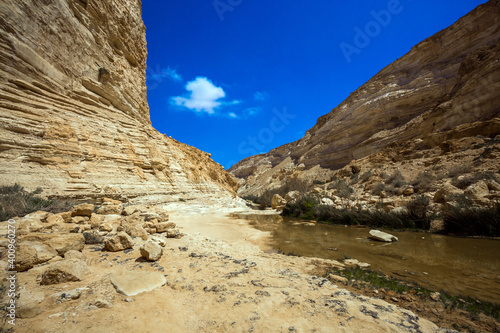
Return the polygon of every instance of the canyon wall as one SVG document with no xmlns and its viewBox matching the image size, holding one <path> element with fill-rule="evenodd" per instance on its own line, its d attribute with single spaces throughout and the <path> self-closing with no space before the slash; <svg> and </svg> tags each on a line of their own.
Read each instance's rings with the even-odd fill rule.
<svg viewBox="0 0 500 333">
<path fill-rule="evenodd" d="M 339 169 L 356 160 L 378 152 L 393 143 L 423 138 L 430 147 L 439 143 L 443 139 L 440 133 L 449 133 L 460 125 L 483 122 L 482 126 L 471 126 L 482 130 L 473 133 L 469 131 L 461 135 L 483 135 L 492 137 L 499 133 L 498 121 L 493 121 L 500 113 L 500 0 L 491 0 L 485 4 L 481 5 L 448 28 L 434 35 L 415 46 L 408 53 L 385 68 L 354 92 L 343 102 L 329 113 L 319 118 L 315 126 L 308 130 L 303 138 L 295 142 L 281 146 L 265 154 L 248 157 L 232 167 L 229 171 L 243 183 L 241 194 L 258 194 L 271 185 L 277 185 L 273 181 L 287 169 L 289 174 L 300 165 L 300 170 L 312 170 L 307 176 L 313 180 L 316 175 L 324 176 L 326 171 Z"/>
<path fill-rule="evenodd" d="M 172 139 L 156 131 L 151 125 L 147 100 L 146 75 L 147 58 L 146 29 L 142 20 L 141 0 L 40 0 L 3 0 L 0 9 L 0 185 L 20 184 L 30 190 L 41 187 L 44 194 L 81 197 L 112 195 L 132 197 L 157 194 L 184 195 L 192 196 L 210 194 L 226 196 L 233 195 L 238 186 L 229 174 L 206 153 Z"/>
</svg>

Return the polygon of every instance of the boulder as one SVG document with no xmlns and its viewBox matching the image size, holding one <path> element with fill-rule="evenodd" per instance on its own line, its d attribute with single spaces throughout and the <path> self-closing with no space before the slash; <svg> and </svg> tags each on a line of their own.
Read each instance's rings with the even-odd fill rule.
<svg viewBox="0 0 500 333">
<path fill-rule="evenodd" d="M 85 231 L 87 232 L 83 232 L 83 235 L 85 240 L 85 244 L 90 244 L 92 245 L 97 244 L 101 244 L 104 242 L 104 238 L 95 231 Z"/>
<path fill-rule="evenodd" d="M 64 218 L 59 214 L 54 214 L 49 216 L 48 216 L 46 220 L 46 223 L 55 224 L 63 224 L 64 222 Z"/>
<path fill-rule="evenodd" d="M 23 289 L 19 289 L 19 298 L 16 303 L 16 312 L 15 314 L 17 318 L 32 318 L 42 313 L 44 309 L 40 305 L 41 302 L 44 301 L 45 297 L 44 293 L 40 291 L 29 290 Z"/>
<path fill-rule="evenodd" d="M 403 195 L 406 196 L 410 196 L 414 194 L 415 192 L 414 188 L 412 186 L 408 186 L 410 187 L 405 188 L 403 192 Z"/>
<path fill-rule="evenodd" d="M 104 250 L 112 252 L 122 251 L 123 250 L 133 248 L 134 243 L 132 239 L 128 234 L 124 232 L 121 232 L 116 235 L 105 240 L 104 243 Z"/>
<path fill-rule="evenodd" d="M 126 206 L 128 207 L 124 207 L 122 214 L 126 216 L 130 216 L 139 211 L 138 207 L 134 206 Z"/>
<path fill-rule="evenodd" d="M 65 253 L 71 250 L 79 251 L 83 250 L 85 243 L 85 239 L 83 234 L 75 233 L 32 233 L 22 237 L 21 240 L 24 241 L 28 241 L 39 242 L 48 245 L 52 248 L 55 249 L 60 256 L 64 256 Z"/>
<path fill-rule="evenodd" d="M 463 191 L 448 183 L 446 183 L 434 194 L 433 201 L 439 203 L 445 203 L 453 200 L 453 197 L 463 194 Z"/>
<path fill-rule="evenodd" d="M 135 225 L 133 226 L 128 226 L 124 231 L 129 235 L 132 237 L 138 237 L 144 240 L 147 240 L 148 238 L 148 232 L 140 225 Z"/>
<path fill-rule="evenodd" d="M 466 188 L 465 193 L 465 195 L 474 200 L 482 200 L 491 193 L 489 191 L 488 184 L 483 180 L 481 180 L 473 184 Z"/>
<path fill-rule="evenodd" d="M 385 242 L 394 242 L 398 241 L 398 238 L 390 234 L 377 230 L 372 230 L 369 232 L 370 236 L 369 237 L 370 239 Z"/>
<path fill-rule="evenodd" d="M 333 206 L 335 204 L 333 200 L 329 198 L 322 198 L 321 200 L 321 204 L 324 205 Z"/>
<path fill-rule="evenodd" d="M 112 284 L 118 292 L 127 296 L 134 296 L 143 292 L 148 292 L 153 290 L 166 284 L 167 280 L 163 274 L 158 272 L 144 271 L 122 271 L 120 272 L 116 272 L 109 278 Z"/>
<path fill-rule="evenodd" d="M 167 239 L 168 238 L 175 238 L 180 235 L 180 231 L 177 229 L 168 229 L 166 232 Z"/>
<path fill-rule="evenodd" d="M 64 254 L 64 258 L 67 259 L 76 259 L 85 260 L 85 257 L 83 253 L 78 251 L 70 250 Z"/>
<path fill-rule="evenodd" d="M 83 204 L 77 205 L 71 208 L 71 216 L 75 217 L 76 216 L 83 216 L 90 217 L 92 214 L 94 210 L 95 206 L 92 204 L 85 203 Z"/>
<path fill-rule="evenodd" d="M 118 225 L 121 223 L 121 216 L 119 215 L 114 214 L 106 215 L 96 214 L 92 214 L 90 221 L 89 221 L 92 227 L 92 229 L 99 229 L 103 224 Z"/>
<path fill-rule="evenodd" d="M 296 200 L 300 197 L 300 192 L 298 191 L 289 191 L 285 196 L 285 200 L 288 202 L 292 202 Z"/>
<path fill-rule="evenodd" d="M 121 215 L 123 211 L 123 204 L 119 201 L 107 198 L 104 198 L 103 201 L 102 205 L 98 208 L 96 212 L 97 214 L 106 215 Z"/>
<path fill-rule="evenodd" d="M 158 244 L 162 247 L 165 247 L 167 243 L 167 239 L 165 237 L 159 236 L 150 236 L 150 240 L 157 243 Z"/>
<path fill-rule="evenodd" d="M 79 224 L 83 224 L 87 222 L 89 222 L 90 218 L 87 216 L 75 216 L 73 217 L 72 218 L 72 223 Z"/>
<path fill-rule="evenodd" d="M 57 251 L 50 247 L 49 245 L 38 242 L 32 241 L 22 241 L 18 246 L 16 256 L 15 266 L 15 270 L 20 272 L 28 270 L 38 264 L 46 262 L 50 260 L 58 255 Z"/>
<path fill-rule="evenodd" d="M 313 189 L 313 193 L 318 194 L 322 193 L 323 191 L 324 190 L 318 187 L 316 187 Z"/>
<path fill-rule="evenodd" d="M 41 285 L 49 285 L 70 282 L 82 281 L 83 277 L 91 273 L 90 269 L 84 261 L 79 259 L 67 259 L 49 265 L 42 275 Z"/>
<path fill-rule="evenodd" d="M 283 198 L 278 194 L 274 194 L 271 201 L 272 208 L 277 210 L 279 211 L 283 210 L 286 204 L 287 203 L 285 199 Z"/>
<path fill-rule="evenodd" d="M 123 208 L 121 204 L 119 205 L 103 205 L 97 209 L 96 213 L 102 215 L 121 215 L 123 210 Z"/>
<path fill-rule="evenodd" d="M 140 249 L 141 256 L 150 261 L 158 261 L 161 257 L 163 253 L 163 248 L 157 243 L 151 240 L 148 240 Z"/>
<path fill-rule="evenodd" d="M 176 224 L 172 222 L 162 222 L 155 225 L 157 233 L 160 233 L 167 232 L 167 230 L 176 228 Z"/>
</svg>

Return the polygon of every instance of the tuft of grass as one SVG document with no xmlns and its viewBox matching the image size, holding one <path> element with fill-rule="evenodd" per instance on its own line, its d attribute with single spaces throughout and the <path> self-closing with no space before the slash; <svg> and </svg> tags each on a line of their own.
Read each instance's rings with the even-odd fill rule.
<svg viewBox="0 0 500 333">
<path fill-rule="evenodd" d="M 406 207 L 408 211 L 407 217 L 415 223 L 416 228 L 428 230 L 430 227 L 430 220 L 427 215 L 427 209 L 430 203 L 429 199 L 424 196 L 418 196 L 406 204 Z"/>
<path fill-rule="evenodd" d="M 179 201 L 182 202 L 186 202 L 186 200 L 182 198 L 179 198 Z"/>
<path fill-rule="evenodd" d="M 329 184 L 328 188 L 331 189 L 336 190 L 336 195 L 342 198 L 346 198 L 347 199 L 351 197 L 351 196 L 354 192 L 353 188 L 349 185 L 345 179 L 338 179 Z"/>
<path fill-rule="evenodd" d="M 376 228 L 395 229 L 412 229 L 425 227 L 425 224 L 413 220 L 411 215 L 407 214 L 402 214 L 388 213 L 382 210 L 373 210 L 373 211 L 357 209 L 350 209 L 346 208 L 340 209 L 327 205 L 320 205 L 318 201 L 313 197 L 305 197 L 294 203 L 287 203 L 282 213 L 283 216 L 297 217 L 302 219 L 315 220 L 324 223 L 330 224 L 353 225 L 363 225 Z"/>
<path fill-rule="evenodd" d="M 26 191 L 22 186 L 16 184 L 12 186 L 4 186 L 0 187 L 0 221 L 4 221 L 16 216 L 23 216 L 39 210 L 46 210 L 54 203 L 50 200 L 45 199 L 37 195 L 40 193 L 40 189 L 30 192 Z"/>
<path fill-rule="evenodd" d="M 432 184 L 436 179 L 436 178 L 432 173 L 425 171 L 424 172 L 420 172 L 417 176 L 411 183 L 415 190 L 417 192 L 421 191 L 426 192 L 430 190 L 432 186 Z"/>
<path fill-rule="evenodd" d="M 456 205 L 449 204 L 444 207 L 441 214 L 444 222 L 444 233 L 450 234 L 495 237 L 500 237 L 500 203 L 496 202 L 488 207 L 473 207 L 470 199 L 462 195 L 458 200 Z"/>
<path fill-rule="evenodd" d="M 362 176 L 359 177 L 361 182 L 363 183 L 369 180 L 372 176 L 372 169 L 369 170 L 364 173 L 360 175 Z"/>
<path fill-rule="evenodd" d="M 384 183 L 379 182 L 375 184 L 372 190 L 372 194 L 377 196 L 381 194 L 385 189 L 386 187 Z"/>
<path fill-rule="evenodd" d="M 391 185 L 396 188 L 398 188 L 402 186 L 407 184 L 407 183 L 404 177 L 399 170 L 397 170 L 391 175 L 386 175 L 385 182 L 386 185 Z"/>
</svg>

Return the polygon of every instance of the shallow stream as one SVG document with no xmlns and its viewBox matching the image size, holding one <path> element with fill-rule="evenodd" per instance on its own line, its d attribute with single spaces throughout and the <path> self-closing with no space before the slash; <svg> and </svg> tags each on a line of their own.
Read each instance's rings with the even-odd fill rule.
<svg viewBox="0 0 500 333">
<path fill-rule="evenodd" d="M 438 291 L 443 290 L 453 295 L 469 296 L 478 299 L 500 304 L 500 240 L 462 238 L 415 232 L 389 232 L 399 238 L 399 242 L 385 243 L 369 240 L 367 237 L 371 229 L 309 223 L 305 223 L 295 219 L 290 219 L 275 215 L 239 214 L 235 217 L 246 219 L 251 226 L 259 230 L 269 232 L 271 236 L 269 246 L 273 249 L 305 256 L 339 260 L 340 259 L 351 258 L 371 264 L 371 269 L 376 270 L 403 280 L 414 282 L 429 289 Z"/>
</svg>

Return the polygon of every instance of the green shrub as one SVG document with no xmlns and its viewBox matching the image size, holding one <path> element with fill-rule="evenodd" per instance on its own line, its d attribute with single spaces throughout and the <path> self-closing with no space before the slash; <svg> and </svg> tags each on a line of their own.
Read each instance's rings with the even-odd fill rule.
<svg viewBox="0 0 500 333">
<path fill-rule="evenodd" d="M 28 192 L 21 186 L 17 184 L 11 186 L 4 186 L 0 187 L 0 221 L 4 221 L 16 216 L 23 216 L 39 210 L 46 210 L 52 203 L 52 201 L 41 198 L 34 192 L 39 192 L 39 190 L 32 192 Z"/>
<path fill-rule="evenodd" d="M 377 196 L 381 194 L 385 189 L 385 187 L 386 187 L 384 183 L 379 182 L 375 184 L 372 190 L 372 194 Z"/>
<path fill-rule="evenodd" d="M 500 203 L 497 202 L 489 207 L 473 207 L 470 200 L 466 198 L 454 205 L 449 204 L 444 207 L 441 214 L 444 222 L 444 233 L 450 234 L 458 234 L 478 236 L 499 237 L 500 235 Z"/>
<path fill-rule="evenodd" d="M 426 171 L 422 172 L 421 172 L 417 175 L 416 179 L 411 182 L 411 184 L 414 188 L 416 192 L 420 191 L 420 190 L 425 192 L 430 190 L 432 185 L 432 184 L 436 178 L 433 174 Z"/>
<path fill-rule="evenodd" d="M 331 189 L 336 190 L 336 195 L 342 198 L 350 198 L 352 194 L 354 191 L 352 187 L 347 183 L 345 179 L 339 179 L 329 184 L 328 188 Z"/>
<path fill-rule="evenodd" d="M 404 177 L 399 170 L 397 170 L 391 175 L 387 176 L 387 177 L 385 180 L 385 184 L 394 186 L 396 188 L 400 187 L 406 184 L 408 184 L 407 183 Z"/>
<path fill-rule="evenodd" d="M 365 182 L 369 180 L 372 176 L 372 171 L 371 169 L 367 171 L 360 176 L 360 180 L 361 182 Z"/>
<path fill-rule="evenodd" d="M 420 229 L 429 229 L 430 225 L 430 220 L 427 215 L 427 209 L 430 202 L 429 199 L 424 196 L 418 196 L 412 200 L 405 205 L 408 211 L 408 215 L 407 218 L 413 221 L 416 227 Z"/>
<path fill-rule="evenodd" d="M 450 168 L 447 175 L 450 178 L 456 178 L 461 175 L 469 173 L 472 171 L 472 166 L 470 165 L 465 165 L 459 164 L 461 165 L 456 165 Z"/>
</svg>

